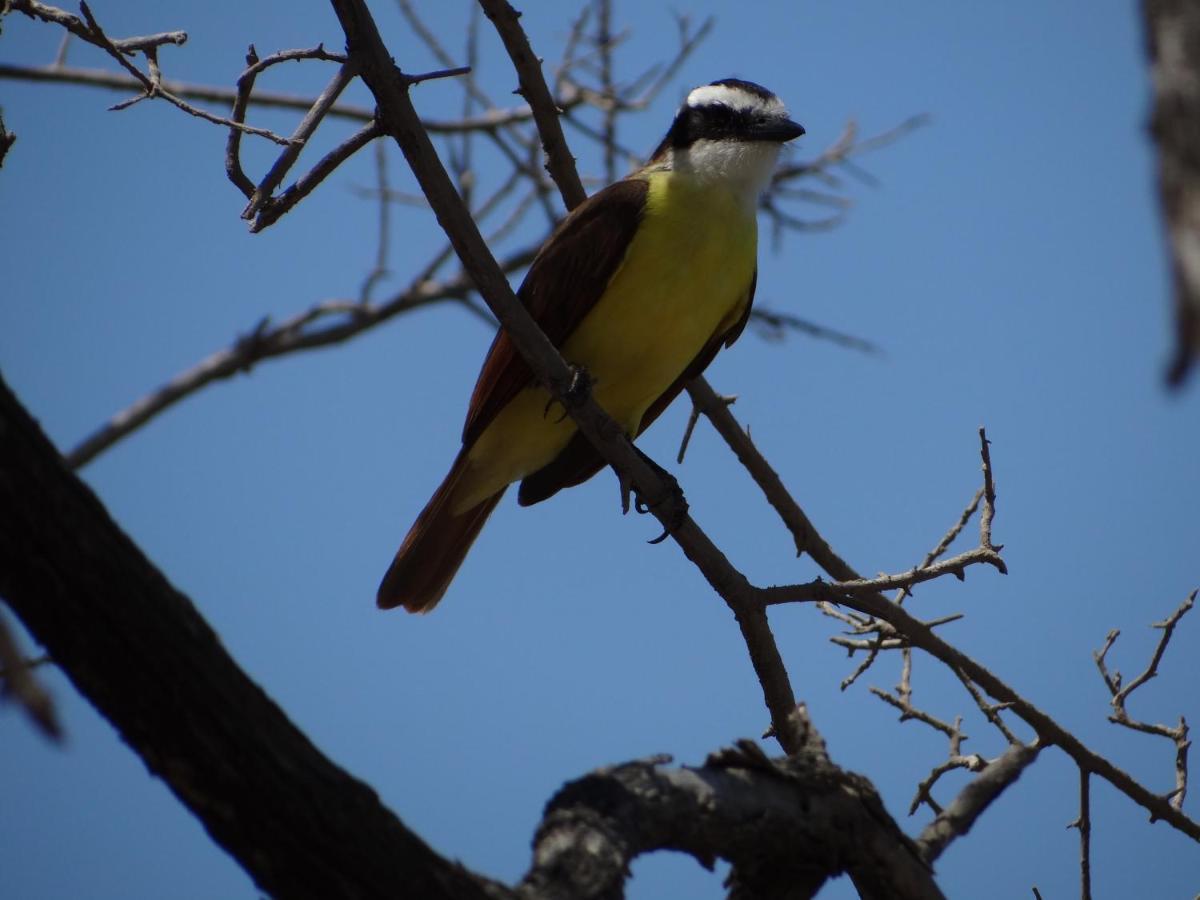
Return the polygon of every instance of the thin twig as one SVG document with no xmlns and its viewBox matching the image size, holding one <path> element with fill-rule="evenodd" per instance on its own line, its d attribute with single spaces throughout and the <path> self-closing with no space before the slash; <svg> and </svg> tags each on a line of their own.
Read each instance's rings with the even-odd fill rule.
<svg viewBox="0 0 1200 900">
<path fill-rule="evenodd" d="M 872 355 L 883 355 L 879 346 L 865 339 L 824 326 L 794 315 L 758 306 L 751 311 L 751 321 L 760 327 L 760 333 L 769 340 L 780 340 L 784 332 L 793 331 Z"/>
<path fill-rule="evenodd" d="M 231 127 L 227 138 L 225 158 L 225 166 L 227 177 L 248 200 L 253 196 L 256 187 L 245 173 L 240 161 L 241 129 L 237 127 Z M 255 46 L 250 44 L 245 58 L 248 68 L 237 81 L 237 93 L 230 115 L 231 120 L 237 124 L 244 124 L 245 115 L 258 70 L 255 67 L 259 60 Z"/>
<path fill-rule="evenodd" d="M 852 610 L 887 622 L 911 643 L 962 674 L 1032 727 L 1042 744 L 1057 746 L 1081 767 L 1099 776 L 1151 814 L 1152 818 L 1166 821 L 1195 840 L 1200 840 L 1200 824 L 1183 813 L 1170 799 L 1156 795 L 1107 759 L 1092 751 L 1075 736 L 984 666 L 935 634 L 933 630 L 880 593 L 843 598 L 841 604 Z M 705 414 L 739 457 L 776 509 L 792 507 L 806 527 L 802 530 L 788 523 L 794 535 L 805 534 L 812 536 L 798 548 L 810 554 L 816 563 L 832 577 L 844 580 L 860 579 L 858 573 L 834 553 L 789 494 L 728 409 L 721 404 L 710 402 L 704 406 Z M 716 393 L 704 383 L 708 396 L 715 399 Z M 703 383 L 699 378 L 689 389 Z"/>
<path fill-rule="evenodd" d="M 610 0 L 596 0 L 598 9 L 596 42 L 599 53 L 601 89 L 606 97 L 614 99 L 617 95 L 613 75 L 612 5 Z M 603 112 L 602 141 L 605 178 L 609 183 L 616 179 L 617 133 L 617 118 L 618 114 L 615 104 L 610 104 Z"/>
<path fill-rule="evenodd" d="M 0 79 L 40 82 L 63 83 L 123 92 L 143 88 L 142 82 L 130 76 L 99 69 L 45 66 L 22 66 L 0 62 Z M 467 132 L 490 132 L 528 122 L 533 116 L 527 104 L 510 108 L 495 109 L 464 120 L 423 119 L 422 124 L 430 134 L 451 135 Z M 236 101 L 237 93 L 234 89 L 163 79 L 160 86 L 160 94 L 230 106 Z M 255 107 L 308 111 L 316 98 L 257 90 L 248 103 Z M 329 108 L 328 117 L 364 122 L 374 119 L 374 109 L 353 104 L 339 103 Z M 582 104 L 582 98 L 561 101 L 565 107 Z M 439 73 L 428 73 L 414 78 L 426 78 Z"/>
<path fill-rule="evenodd" d="M 258 213 L 250 228 L 251 232 L 256 233 L 271 225 L 293 208 L 344 162 L 372 141 L 384 135 L 382 128 L 376 121 L 366 125 L 324 156 L 304 175 L 281 194 L 270 199 Z"/>
<path fill-rule="evenodd" d="M 1080 810 L 1077 819 L 1068 824 L 1067 828 L 1075 828 L 1079 829 L 1080 845 L 1080 875 L 1082 900 L 1091 900 L 1091 860 L 1090 847 L 1091 825 L 1090 798 L 1090 773 L 1081 767 L 1079 774 Z"/>
<path fill-rule="evenodd" d="M 904 572 L 881 575 L 875 578 L 838 582 L 827 582 L 820 579 L 798 584 L 774 586 L 760 589 L 760 599 L 766 606 L 787 603 L 824 601 L 840 604 L 851 598 L 869 596 L 885 591 L 907 588 L 948 575 L 964 580 L 966 571 L 969 567 L 982 564 L 990 565 L 1002 573 L 1006 572 L 1005 564 L 996 550 L 983 547 L 978 547 L 923 568 L 914 567 Z"/>
<path fill-rule="evenodd" d="M 417 307 L 450 300 L 463 301 L 475 287 L 469 275 L 461 273 L 453 279 L 441 283 L 419 279 L 384 303 L 364 309 L 358 302 L 340 301 L 321 303 L 274 326 L 265 320 L 229 347 L 213 354 L 114 416 L 65 456 L 69 466 L 80 468 L 106 448 L 144 425 L 153 418 L 210 383 L 247 372 L 258 362 L 275 357 L 340 343 L 400 313 Z M 512 253 L 502 263 L 503 271 L 510 272 L 519 270 L 531 261 L 538 247 L 532 245 Z M 337 320 L 316 330 L 308 326 L 330 317 Z"/>
<path fill-rule="evenodd" d="M 981 426 L 979 430 L 981 462 L 984 482 L 983 487 L 983 508 L 980 518 L 980 542 L 981 546 L 989 549 L 998 550 L 1003 548 L 993 546 L 991 532 L 995 510 L 996 496 L 993 479 L 990 455 L 990 442 L 987 437 L 985 428 Z"/>
<path fill-rule="evenodd" d="M 934 548 L 924 558 L 918 568 L 924 568 L 934 561 L 941 557 L 969 522 L 977 509 L 985 489 L 981 487 L 976 492 L 959 517 Z M 896 598 L 896 603 L 902 603 L 907 596 L 911 596 L 911 592 L 905 587 Z"/>
<path fill-rule="evenodd" d="M 518 21 L 518 14 L 506 0 L 479 0 L 481 7 L 496 29 L 512 61 L 518 76 L 520 86 L 518 92 L 530 105 L 547 158 L 546 167 L 558 188 L 567 209 L 573 209 L 587 197 L 575 167 L 573 158 L 566 143 L 559 120 L 560 110 L 550 93 L 543 76 L 539 59 L 534 55 L 526 36 Z"/>
<path fill-rule="evenodd" d="M 1110 703 L 1113 709 L 1108 721 L 1136 731 L 1162 737 L 1172 741 L 1175 746 L 1175 789 L 1167 795 L 1173 808 L 1181 809 L 1187 792 L 1188 770 L 1188 753 L 1190 749 L 1189 726 L 1181 714 L 1178 726 L 1173 727 L 1135 720 L 1127 713 L 1126 702 L 1130 695 L 1157 675 L 1158 669 L 1176 626 L 1185 614 L 1192 609 L 1198 592 L 1194 590 L 1171 615 L 1161 622 L 1153 623 L 1153 627 L 1163 632 L 1145 670 L 1123 687 L 1121 673 L 1115 670 L 1110 673 L 1106 657 L 1121 632 L 1115 629 L 1109 632 L 1101 649 L 1093 653 L 1094 660 L 1102 677 L 1112 696 Z"/>
<path fill-rule="evenodd" d="M 356 75 L 354 67 L 348 62 L 341 65 L 329 83 L 297 127 L 286 147 L 260 182 L 241 215 L 243 219 L 250 220 L 270 201 L 273 193 L 297 159 L 304 147 L 342 91 L 346 88 Z"/>
<path fill-rule="evenodd" d="M 80 7 L 87 23 L 87 35 L 85 39 L 104 50 L 124 68 L 142 87 L 142 94 L 109 108 L 115 110 L 120 110 L 142 99 L 160 97 L 187 113 L 215 124 L 239 129 L 246 133 L 262 137 L 285 146 L 289 141 L 269 130 L 254 127 L 216 115 L 186 102 L 166 89 L 161 79 L 152 79 L 127 60 L 124 51 L 108 37 L 96 20 L 85 0 L 81 0 Z"/>
<path fill-rule="evenodd" d="M 967 738 L 960 731 L 960 720 L 956 720 L 952 725 L 918 708 L 914 707 L 908 699 L 900 695 L 894 695 L 873 686 L 870 690 L 872 694 L 900 711 L 900 722 L 914 720 L 919 721 L 944 734 L 956 744 Z"/>
</svg>

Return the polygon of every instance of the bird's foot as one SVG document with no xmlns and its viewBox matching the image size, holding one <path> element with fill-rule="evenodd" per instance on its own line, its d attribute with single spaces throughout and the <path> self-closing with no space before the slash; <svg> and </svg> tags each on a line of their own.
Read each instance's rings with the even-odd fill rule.
<svg viewBox="0 0 1200 900">
<path fill-rule="evenodd" d="M 590 393 L 595 382 L 586 368 L 580 365 L 570 364 L 570 380 L 565 387 L 563 392 L 566 406 L 559 402 L 553 395 L 547 402 L 543 412 L 543 418 L 548 415 L 552 406 L 557 403 L 562 407 L 562 411 L 553 424 L 557 425 L 567 417 L 569 408 L 579 405 Z"/>
<path fill-rule="evenodd" d="M 647 543 L 658 544 L 677 531 L 687 518 L 689 507 L 682 489 L 675 477 L 634 445 L 634 450 L 649 467 L 653 469 L 667 487 L 666 495 L 656 503 L 651 504 L 642 497 L 626 476 L 622 475 L 620 481 L 623 514 L 629 512 L 631 494 L 638 494 L 632 505 L 638 514 L 652 513 L 664 521 L 664 532 Z"/>
</svg>

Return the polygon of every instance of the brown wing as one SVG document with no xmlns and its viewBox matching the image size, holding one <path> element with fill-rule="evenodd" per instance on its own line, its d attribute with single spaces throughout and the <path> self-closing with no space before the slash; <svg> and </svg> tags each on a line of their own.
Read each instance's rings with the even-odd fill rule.
<svg viewBox="0 0 1200 900">
<path fill-rule="evenodd" d="M 517 295 L 554 345 L 561 346 L 599 299 L 623 261 L 641 217 L 648 186 L 647 181 L 633 178 L 616 182 L 583 202 L 563 221 L 536 256 Z M 470 402 L 463 434 L 464 445 L 472 444 L 493 419 L 532 379 L 532 373 L 504 330 L 500 328 L 485 359 Z"/>
<path fill-rule="evenodd" d="M 519 486 L 518 501 L 521 506 L 528 506 L 549 498 L 560 490 L 587 481 L 607 463 L 582 434 L 577 431 L 568 444 L 552 462 L 524 479 Z M 749 288 L 744 313 L 726 332 L 715 335 L 669 388 L 648 408 L 639 425 L 639 434 L 649 427 L 680 393 L 686 384 L 705 370 L 722 346 L 730 347 L 742 333 L 749 318 L 756 289 L 757 273 L 756 269 Z"/>
</svg>

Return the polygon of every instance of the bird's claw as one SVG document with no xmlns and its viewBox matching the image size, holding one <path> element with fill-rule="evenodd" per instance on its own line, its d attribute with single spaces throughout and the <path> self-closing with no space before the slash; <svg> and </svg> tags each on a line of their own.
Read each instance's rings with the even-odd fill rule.
<svg viewBox="0 0 1200 900">
<path fill-rule="evenodd" d="M 552 424 L 559 425 L 568 415 L 569 407 L 577 405 L 587 397 L 594 384 L 592 377 L 585 367 L 578 365 L 570 365 L 571 378 L 564 391 L 566 405 L 559 404 L 562 408 L 562 412 Z M 548 415 L 552 406 L 560 401 L 552 395 L 545 405 L 543 413 L 544 418 Z"/>
<path fill-rule="evenodd" d="M 647 465 L 653 469 L 667 486 L 666 496 L 656 504 L 651 504 L 638 493 L 629 478 L 623 475 L 619 476 L 623 513 L 627 514 L 630 507 L 630 497 L 634 494 L 633 508 L 639 514 L 656 513 L 661 509 L 666 522 L 663 533 L 647 542 L 651 544 L 659 544 L 675 533 L 687 518 L 689 507 L 682 489 L 675 477 L 635 446 L 634 449 Z"/>
</svg>

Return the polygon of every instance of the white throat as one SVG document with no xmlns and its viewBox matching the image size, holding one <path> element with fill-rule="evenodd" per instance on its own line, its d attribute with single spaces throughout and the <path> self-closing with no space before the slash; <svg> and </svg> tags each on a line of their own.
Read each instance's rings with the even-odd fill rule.
<svg viewBox="0 0 1200 900">
<path fill-rule="evenodd" d="M 668 168 L 680 173 L 685 173 L 708 185 L 725 187 L 739 199 L 746 208 L 754 210 L 775 169 L 780 150 L 780 144 L 764 141 L 699 140 L 685 148 L 672 148 Z"/>
</svg>

